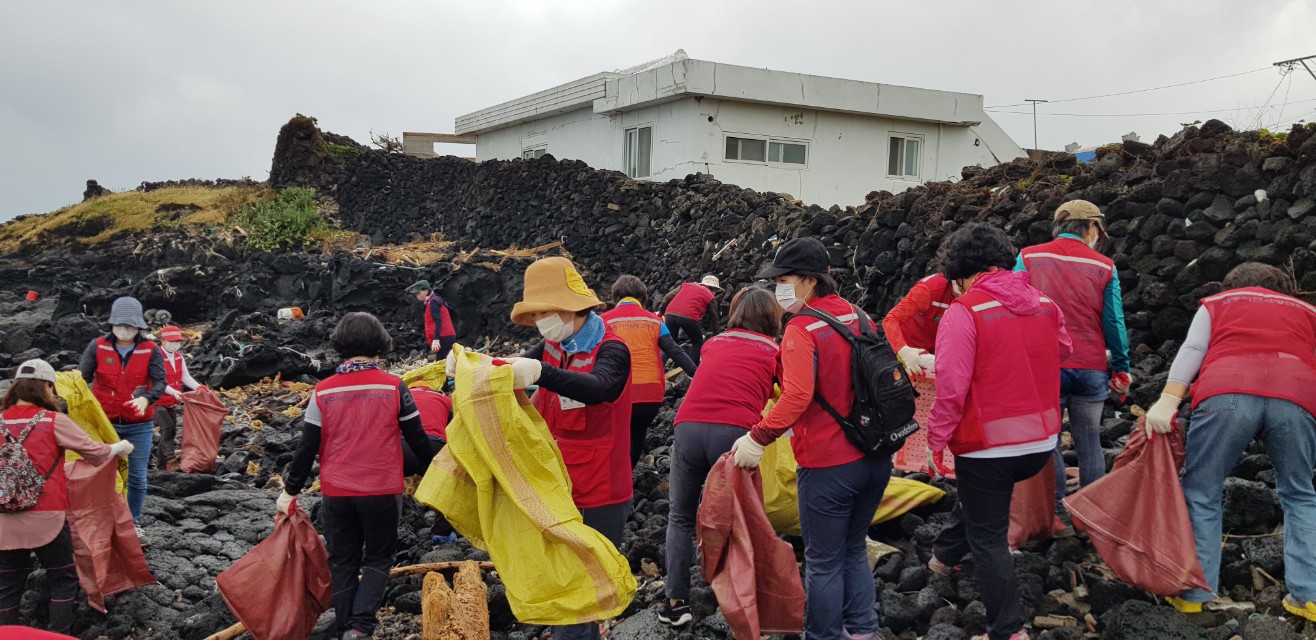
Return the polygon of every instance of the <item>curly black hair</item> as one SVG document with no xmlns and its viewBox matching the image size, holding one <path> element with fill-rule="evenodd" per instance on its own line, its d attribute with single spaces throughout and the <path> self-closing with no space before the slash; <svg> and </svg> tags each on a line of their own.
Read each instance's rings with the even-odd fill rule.
<svg viewBox="0 0 1316 640">
<path fill-rule="evenodd" d="M 938 256 L 946 277 L 953 280 L 966 278 L 985 271 L 993 267 L 1010 270 L 1015 263 L 1016 251 L 1006 233 L 997 227 L 982 223 L 970 223 L 955 231 L 945 238 L 941 245 Z"/>
<path fill-rule="evenodd" d="M 330 342 L 333 349 L 344 359 L 361 356 L 370 357 L 381 357 L 391 352 L 394 347 L 394 342 L 382 323 L 372 314 L 364 312 L 351 312 L 344 315 L 330 335 Z"/>
</svg>

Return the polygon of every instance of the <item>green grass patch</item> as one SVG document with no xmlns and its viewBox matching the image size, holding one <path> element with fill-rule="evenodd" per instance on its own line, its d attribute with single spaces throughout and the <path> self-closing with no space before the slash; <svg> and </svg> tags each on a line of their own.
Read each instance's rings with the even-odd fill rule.
<svg viewBox="0 0 1316 640">
<path fill-rule="evenodd" d="M 288 188 L 279 193 L 275 199 L 247 204 L 230 218 L 230 222 L 241 229 L 246 234 L 249 244 L 261 250 L 272 252 L 282 248 L 299 247 L 313 239 L 313 235 L 328 229 L 328 224 L 316 209 L 314 188 Z"/>
</svg>

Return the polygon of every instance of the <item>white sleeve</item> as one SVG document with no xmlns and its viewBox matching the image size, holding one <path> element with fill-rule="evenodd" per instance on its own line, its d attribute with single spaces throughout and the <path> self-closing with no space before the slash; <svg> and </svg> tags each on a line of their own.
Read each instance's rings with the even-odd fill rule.
<svg viewBox="0 0 1316 640">
<path fill-rule="evenodd" d="M 181 380 L 185 389 L 190 389 L 194 390 L 201 386 L 191 375 L 187 367 L 187 363 L 186 358 L 180 355 L 181 361 L 182 375 Z"/>
<path fill-rule="evenodd" d="M 1189 329 L 1186 339 L 1178 351 L 1170 369 L 1168 381 L 1181 384 L 1190 385 L 1197 376 L 1206 356 L 1211 336 L 1211 319 L 1206 307 L 1201 305 L 1195 315 Z"/>
</svg>

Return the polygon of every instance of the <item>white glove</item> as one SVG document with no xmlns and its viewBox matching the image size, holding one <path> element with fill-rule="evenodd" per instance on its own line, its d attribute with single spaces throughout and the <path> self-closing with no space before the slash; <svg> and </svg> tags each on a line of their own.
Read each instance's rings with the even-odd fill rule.
<svg viewBox="0 0 1316 640">
<path fill-rule="evenodd" d="M 290 494 L 285 491 L 280 493 L 276 503 L 276 507 L 279 514 L 287 514 L 296 499 L 296 497 Z"/>
<path fill-rule="evenodd" d="M 110 455 L 113 457 L 125 457 L 131 454 L 134 450 L 134 445 L 129 441 L 125 440 L 121 440 L 110 445 Z"/>
<path fill-rule="evenodd" d="M 542 372 L 542 362 L 536 359 L 524 358 L 507 358 L 505 361 L 509 362 L 514 372 L 514 389 L 524 389 L 538 382 Z"/>
<path fill-rule="evenodd" d="M 733 445 L 732 451 L 734 455 L 734 462 L 738 467 L 747 468 L 754 468 L 758 467 L 764 452 L 764 446 L 758 443 L 752 439 L 751 435 L 747 433 L 736 441 Z"/>
<path fill-rule="evenodd" d="M 136 397 L 131 402 L 137 414 L 144 414 L 150 403 L 145 397 Z"/>
<path fill-rule="evenodd" d="M 166 392 L 176 399 L 182 400 L 182 393 L 176 389 L 171 387 L 167 387 Z"/>
<path fill-rule="evenodd" d="M 1153 432 L 1162 434 L 1170 432 L 1171 424 L 1177 415 L 1182 398 L 1176 397 L 1170 394 L 1162 393 L 1160 398 L 1146 414 L 1146 428 L 1149 439 Z"/>
<path fill-rule="evenodd" d="M 923 376 L 931 378 L 935 376 L 935 357 L 933 354 L 923 353 L 918 358 L 919 364 L 923 371 Z"/>
<path fill-rule="evenodd" d="M 430 347 L 432 352 L 437 352 L 441 350 L 441 340 L 436 339 L 431 342 Z"/>
<path fill-rule="evenodd" d="M 450 379 L 455 378 L 457 367 L 456 353 L 455 351 L 448 354 L 446 358 L 446 377 Z"/>
<path fill-rule="evenodd" d="M 924 374 L 919 360 L 920 356 L 926 352 L 922 349 L 918 349 L 908 346 L 900 348 L 897 354 L 909 374 L 915 376 L 920 376 Z"/>
</svg>

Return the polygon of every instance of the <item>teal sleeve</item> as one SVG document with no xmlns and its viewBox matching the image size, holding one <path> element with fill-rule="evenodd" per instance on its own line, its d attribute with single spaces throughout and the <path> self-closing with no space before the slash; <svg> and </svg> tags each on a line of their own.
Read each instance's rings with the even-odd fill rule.
<svg viewBox="0 0 1316 640">
<path fill-rule="evenodd" d="M 1104 291 L 1103 302 L 1102 325 L 1107 347 L 1110 352 L 1110 370 L 1117 372 L 1130 372 L 1129 343 L 1126 329 L 1118 271 L 1112 266 L 1112 276 Z"/>
<path fill-rule="evenodd" d="M 670 332 L 665 322 L 660 325 L 661 326 L 659 338 L 670 335 Z"/>
<path fill-rule="evenodd" d="M 1013 270 L 1016 272 L 1027 271 L 1022 252 L 1021 251 L 1017 257 L 1016 263 Z"/>
</svg>

